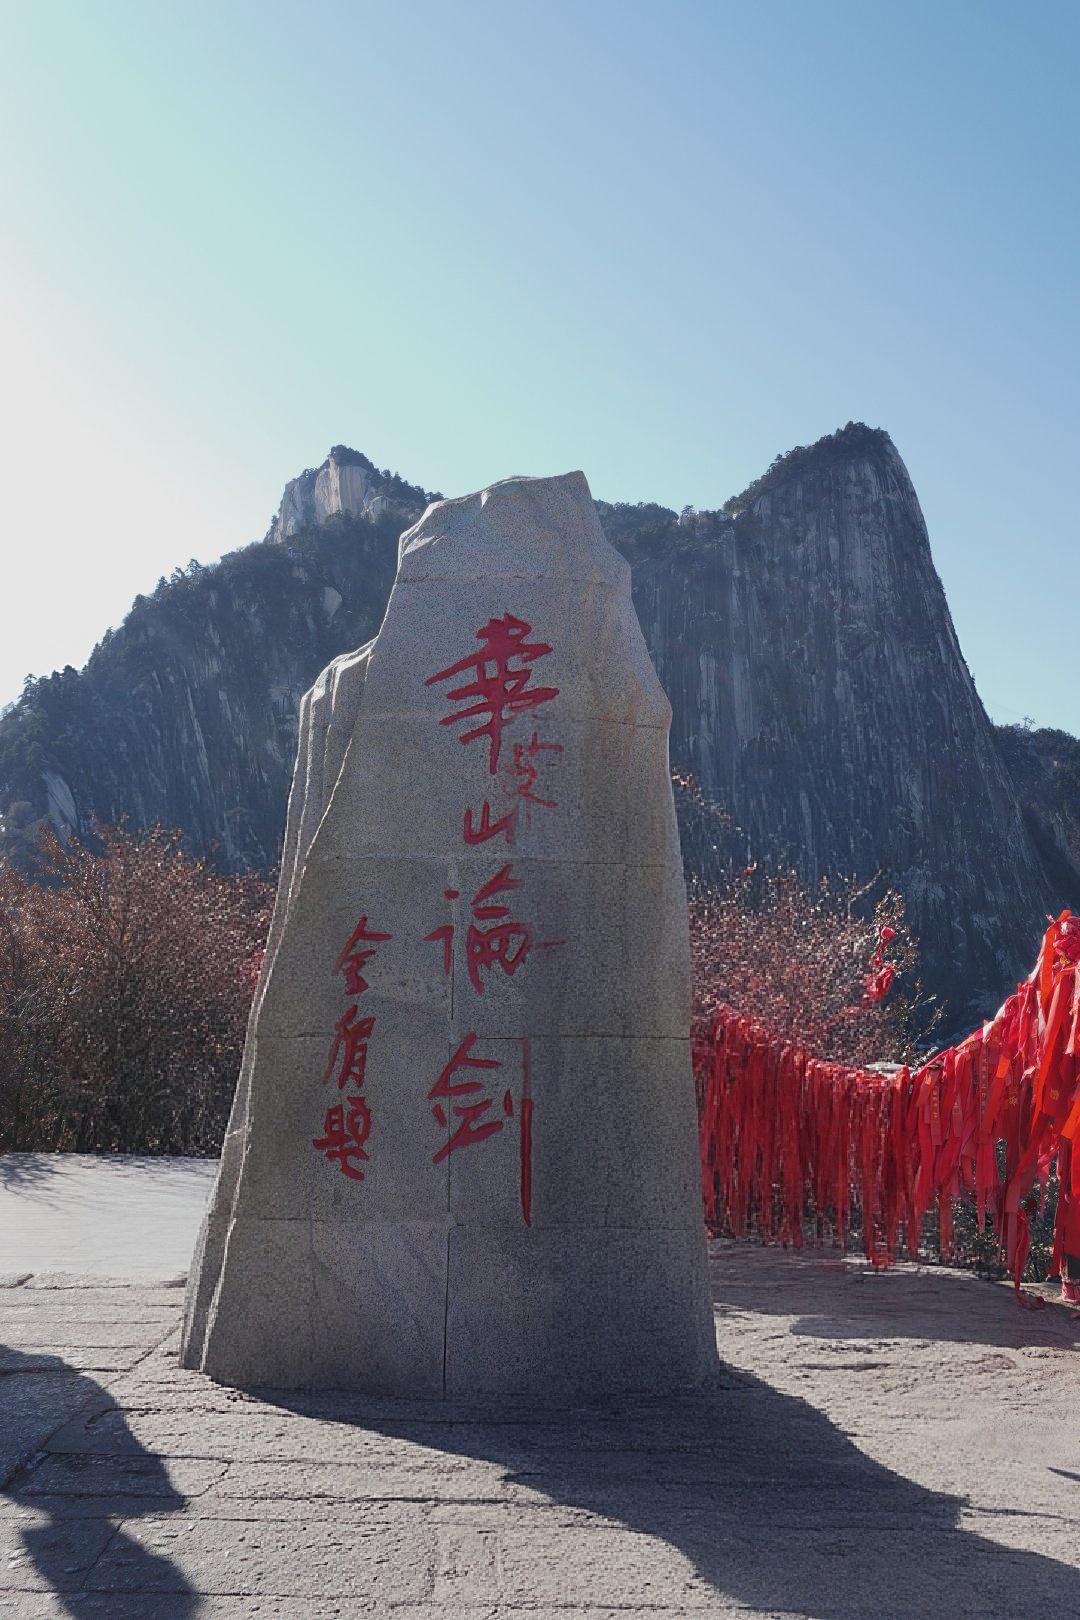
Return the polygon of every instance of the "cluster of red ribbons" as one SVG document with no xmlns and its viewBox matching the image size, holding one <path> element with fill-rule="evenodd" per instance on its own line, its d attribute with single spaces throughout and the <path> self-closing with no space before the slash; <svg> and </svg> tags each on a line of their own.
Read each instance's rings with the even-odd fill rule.
<svg viewBox="0 0 1080 1620">
<path fill-rule="evenodd" d="M 896 1253 L 902 1227 L 908 1253 L 915 1254 L 922 1217 L 936 1200 L 942 1252 L 953 1250 L 953 1200 L 972 1198 L 980 1227 L 992 1219 L 1020 1303 L 1036 1304 L 1019 1290 L 1030 1247 L 1029 1222 L 1052 1169 L 1057 1170 L 1058 1196 L 1051 1271 L 1059 1268 L 1063 1254 L 1080 1255 L 1080 919 L 1066 911 L 1049 923 L 1034 970 L 989 1022 L 915 1069 L 875 1072 L 815 1058 L 730 1008 L 718 1008 L 695 1049 L 701 1111 L 700 1147 L 706 1217 L 710 1227 L 800 1245 L 808 1228 L 822 1234 L 828 1225 L 843 1244 L 856 1217 L 865 1253 L 874 1265 L 887 1265 Z"/>
</svg>

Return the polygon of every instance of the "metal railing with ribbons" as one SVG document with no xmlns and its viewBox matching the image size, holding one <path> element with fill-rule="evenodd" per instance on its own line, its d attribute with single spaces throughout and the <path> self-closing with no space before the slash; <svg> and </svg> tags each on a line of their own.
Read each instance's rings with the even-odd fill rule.
<svg viewBox="0 0 1080 1620">
<path fill-rule="evenodd" d="M 1047 926 L 1035 967 L 990 1021 L 913 1070 L 903 1067 L 889 1073 L 818 1059 L 728 1006 L 717 1008 L 695 1042 L 695 1062 L 701 1106 L 700 1147 L 706 1219 L 711 1229 L 795 1244 L 830 1228 L 842 1245 L 857 1223 L 865 1255 L 875 1265 L 888 1265 L 903 1243 L 914 1256 L 923 1217 L 936 1202 L 942 1253 L 953 1250 L 953 1200 L 971 1198 L 980 1228 L 991 1220 L 1019 1302 L 1030 1307 L 1043 1301 L 1021 1293 L 1036 1193 L 1056 1169 L 1058 1188 L 1051 1273 L 1067 1254 L 1080 1256 L 1080 918 L 1065 911 Z"/>
</svg>

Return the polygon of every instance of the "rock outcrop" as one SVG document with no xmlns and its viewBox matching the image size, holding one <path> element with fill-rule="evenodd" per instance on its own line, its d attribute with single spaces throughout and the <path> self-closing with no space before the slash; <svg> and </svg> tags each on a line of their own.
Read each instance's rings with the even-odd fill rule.
<svg viewBox="0 0 1080 1620">
<path fill-rule="evenodd" d="M 379 471 L 365 456 L 344 446 L 334 446 L 320 468 L 307 470 L 286 485 L 279 508 L 272 522 L 268 538 L 277 541 L 288 540 L 307 529 L 320 526 L 338 516 L 374 520 L 394 508 L 406 522 L 416 508 L 417 496 L 423 493 L 414 486 L 407 485 L 395 475 Z"/>
<path fill-rule="evenodd" d="M 689 1039 L 690 973 L 687 908 L 666 746 L 670 715 L 631 606 L 629 567 L 604 538 L 583 475 L 505 481 L 467 498 L 434 503 L 402 540 L 396 582 L 376 640 L 330 666 L 305 700 L 277 907 L 222 1166 L 191 1279 L 182 1352 L 184 1363 L 239 1386 L 327 1387 L 415 1397 L 570 1396 L 701 1386 L 716 1370 L 701 1218 Z"/>
<path fill-rule="evenodd" d="M 992 1010 L 1029 961 L 1043 914 L 1080 892 L 1075 773 L 1052 764 L 1068 748 L 1039 752 L 994 729 L 981 705 L 957 642 L 915 492 L 891 440 L 882 431 L 852 425 L 817 444 L 790 453 L 721 511 L 677 514 L 661 506 L 597 504 L 606 533 L 632 564 L 637 615 L 674 710 L 671 756 L 738 820 L 761 859 L 792 859 L 806 875 L 883 873 L 903 888 L 924 952 L 925 977 L 960 1021 Z M 208 568 L 175 575 L 95 651 L 87 668 L 38 681 L 0 722 L 0 806 L 7 806 L 3 842 L 14 851 L 27 848 L 42 817 L 76 831 L 126 813 L 135 824 L 162 819 L 231 867 L 271 865 L 279 849 L 301 695 L 333 657 L 375 635 L 390 590 L 397 537 L 427 504 L 424 492 L 338 446 L 324 464 L 292 484 L 267 539 Z"/>
<path fill-rule="evenodd" d="M 998 743 L 1015 786 L 1026 825 L 1049 880 L 1054 905 L 1059 909 L 1065 905 L 1080 914 L 1080 740 L 1056 729 L 1021 725 L 995 727 Z"/>
<path fill-rule="evenodd" d="M 859 428 L 786 458 L 724 512 L 685 516 L 674 542 L 659 555 L 635 558 L 635 605 L 675 715 L 671 751 L 771 859 L 788 858 L 809 878 L 840 873 L 896 875 L 934 982 L 962 1018 L 990 1009 L 1029 958 L 1054 891 L 1021 814 L 1015 786 L 959 647 L 916 495 L 902 460 L 886 435 Z"/>
<path fill-rule="evenodd" d="M 17 854 L 28 849 L 40 817 L 49 816 L 61 837 L 127 816 L 134 826 L 158 823 L 182 829 L 191 845 L 231 869 L 270 869 L 279 857 L 285 800 L 296 749 L 298 701 L 320 669 L 343 650 L 375 635 L 393 579 L 395 547 L 404 522 L 398 512 L 385 510 L 374 520 L 339 516 L 290 540 L 257 542 L 214 566 L 177 573 L 150 598 L 139 598 L 122 627 L 99 645 L 82 673 L 69 668 L 36 684 L 0 722 L 0 806 L 17 805 L 15 817 L 5 816 L 6 847 Z"/>
</svg>

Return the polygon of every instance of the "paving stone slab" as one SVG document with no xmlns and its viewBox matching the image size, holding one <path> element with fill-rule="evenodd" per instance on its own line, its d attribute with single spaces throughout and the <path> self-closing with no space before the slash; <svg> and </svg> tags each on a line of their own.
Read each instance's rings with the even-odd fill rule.
<svg viewBox="0 0 1080 1620">
<path fill-rule="evenodd" d="M 99 1347 L 64 1344 L 62 1335 L 56 1347 L 21 1350 L 0 1345 L 0 1373 L 31 1371 L 55 1372 L 61 1370 L 91 1374 L 124 1372 L 133 1369 L 147 1353 L 144 1346 Z"/>
<path fill-rule="evenodd" d="M 25 1285 L 30 1291 L 91 1290 L 105 1289 L 111 1291 L 122 1289 L 137 1292 L 148 1287 L 155 1290 L 177 1290 L 179 1294 L 178 1306 L 182 1306 L 182 1293 L 186 1283 L 186 1273 L 169 1273 L 159 1277 L 124 1279 L 108 1274 L 56 1271 L 35 1273 Z"/>
<path fill-rule="evenodd" d="M 146 1351 L 152 1349 L 169 1329 L 171 1322 L 157 1319 L 100 1320 L 96 1312 L 86 1318 L 66 1313 L 58 1315 L 35 1312 L 10 1317 L 0 1323 L 7 1345 L 13 1349 L 25 1348 L 35 1350 L 52 1348 L 59 1354 L 64 1348 L 136 1348 Z"/>
<path fill-rule="evenodd" d="M 24 1524 L 0 1520 L 0 1592 L 9 1587 L 25 1591 L 74 1590 L 83 1585 L 87 1574 L 115 1534 L 115 1527 L 111 1522 L 100 1520 L 67 1520 L 59 1522 Z"/>
<path fill-rule="evenodd" d="M 50 1441 L 51 1450 L 114 1455 L 135 1454 L 149 1448 L 158 1453 L 234 1459 L 238 1465 L 261 1461 L 303 1465 L 378 1466 L 383 1464 L 453 1466 L 458 1457 L 448 1441 L 446 1430 L 433 1432 L 421 1426 L 404 1435 L 388 1435 L 345 1424 L 319 1423 L 310 1419 L 283 1417 L 272 1409 L 186 1413 L 170 1406 L 162 1410 L 148 1404 L 74 1421 L 57 1432 Z"/>
<path fill-rule="evenodd" d="M 327 1465 L 295 1461 L 284 1463 L 234 1463 L 220 1494 L 250 1499 L 300 1494 L 349 1502 L 390 1496 L 450 1498 L 502 1497 L 510 1492 L 523 1496 L 587 1502 L 634 1489 L 643 1476 L 643 1458 L 638 1451 L 593 1452 L 581 1459 L 542 1459 L 529 1455 L 507 1458 L 386 1455 L 379 1461 Z M 749 1482 L 761 1489 L 840 1487 L 872 1493 L 875 1483 L 857 1456 L 845 1470 L 807 1456 L 799 1466 L 762 1465 L 756 1476 L 746 1469 L 734 1481 L 720 1458 L 676 1455 L 650 1457 L 646 1470 L 653 1492 L 690 1499 L 697 1493 L 732 1492 Z"/>
<path fill-rule="evenodd" d="M 758 1458 L 741 1454 L 758 1432 L 772 1434 L 768 1416 L 730 1424 L 723 1404 L 707 1410 L 695 1426 L 684 1427 L 674 1415 L 666 1431 L 662 1416 L 642 1423 L 591 1425 L 433 1425 L 422 1422 L 374 1426 L 283 1414 L 274 1407 L 253 1403 L 187 1412 L 171 1402 L 159 1404 L 142 1392 L 126 1399 L 124 1409 L 74 1422 L 55 1435 L 53 1448 L 105 1453 L 137 1450 L 145 1446 L 179 1454 L 234 1456 L 238 1461 L 299 1462 L 349 1465 L 391 1456 L 402 1459 L 413 1453 L 432 1460 L 470 1456 L 499 1460 L 507 1466 L 550 1466 L 553 1457 L 595 1452 L 721 1458 L 726 1469 L 745 1468 L 756 1475 L 785 1463 L 788 1452 L 796 1462 L 812 1431 L 799 1424 L 797 1409 L 792 1416 L 792 1432 L 781 1439 L 781 1456 Z M 118 1388 L 112 1391 L 118 1402 L 124 1393 Z M 729 1441 L 724 1430 L 735 1430 Z"/>
<path fill-rule="evenodd" d="M 158 1520 L 126 1523 L 124 1540 L 112 1542 L 92 1570 L 87 1584 L 92 1591 L 156 1593 L 188 1589 L 209 1595 L 338 1598 L 343 1594 L 387 1605 L 431 1597 L 434 1551 L 431 1537 L 409 1526 L 380 1528 L 371 1532 L 347 1515 L 339 1526 L 204 1520 L 168 1522 Z"/>
<path fill-rule="evenodd" d="M 0 1338 L 6 1324 L 23 1320 L 75 1320 L 92 1315 L 94 1321 L 116 1323 L 128 1322 L 159 1323 L 163 1332 L 178 1319 L 176 1301 L 168 1302 L 162 1297 L 156 1302 L 139 1293 L 106 1290 L 94 1291 L 91 1304 L 80 1291 L 33 1291 L 21 1289 L 0 1294 Z"/>
<path fill-rule="evenodd" d="M 388 1455 L 380 1462 L 331 1465 L 310 1464 L 296 1461 L 280 1464 L 234 1463 L 216 1495 L 220 1501 L 237 1500 L 248 1503 L 262 1499 L 279 1500 L 293 1495 L 309 1500 L 330 1499 L 346 1505 L 394 1498 L 409 1500 L 472 1500 L 478 1497 L 498 1497 L 504 1489 L 505 1470 L 498 1462 L 431 1454 L 411 1458 Z"/>
<path fill-rule="evenodd" d="M 933 1614 L 978 1618 L 1011 1615 L 1006 1596 L 1023 1579 L 1032 1606 L 1057 1606 L 1077 1593 L 1076 1579 L 1065 1588 L 1057 1561 L 1013 1553 L 979 1537 L 950 1530 L 891 1534 L 887 1561 L 904 1579 L 885 1584 L 879 1540 L 842 1527 L 788 1530 L 766 1520 L 756 1529 L 714 1524 L 704 1534 L 692 1527 L 674 1545 L 632 1530 L 560 1530 L 557 1561 L 550 1558 L 550 1537 L 540 1532 L 454 1532 L 443 1541 L 435 1595 L 449 1613 L 460 1603 L 482 1599 L 554 1612 L 564 1601 L 666 1607 L 688 1614 L 710 1610 L 718 1596 L 758 1613 L 798 1605 L 806 1615 L 862 1620 L 872 1615 L 898 1620 Z"/>
<path fill-rule="evenodd" d="M 70 1370 L 47 1369 L 39 1371 L 20 1367 L 18 1371 L 0 1374 L 0 1488 L 4 1485 L 29 1456 L 42 1446 L 48 1436 L 89 1403 L 101 1399 L 102 1391 L 97 1383 Z"/>
<path fill-rule="evenodd" d="M 335 1598 L 212 1597 L 193 1594 L 154 1596 L 151 1620 L 447 1620 L 442 1605 L 405 1603 L 388 1609 L 384 1603 Z M 35 1593 L 20 1593 L 6 1599 L 0 1591 L 0 1616 L 17 1615 L 23 1620 L 53 1620 L 59 1616 L 86 1616 L 98 1620 L 147 1620 L 148 1609 L 143 1597 L 120 1594 L 70 1593 L 63 1598 Z M 652 1620 L 679 1613 L 673 1608 L 560 1607 L 556 1620 Z M 533 1607 L 470 1604 L 454 1611 L 453 1620 L 549 1620 Z M 748 1610 L 718 1601 L 714 1607 L 698 1611 L 714 1620 L 748 1620 Z M 758 1611 L 753 1620 L 805 1620 L 805 1615 L 777 1611 L 767 1614 Z"/>
<path fill-rule="evenodd" d="M 708 1397 L 580 1403 L 551 1410 L 532 1403 L 404 1403 L 329 1393 L 241 1396 L 181 1370 L 164 1342 L 125 1374 L 80 1375 L 51 1357 L 52 1371 L 0 1375 L 0 1450 L 20 1423 L 29 1461 L 0 1497 L 0 1617 L 79 1614 L 176 1620 L 193 1616 L 380 1616 L 388 1620 L 644 1620 L 644 1616 L 908 1620 L 933 1612 L 957 1620 L 996 1620 L 1037 1611 L 1080 1615 L 1080 1426 L 1076 1422 L 1076 1325 L 1060 1318 L 1030 1329 L 1006 1291 L 943 1271 L 884 1274 L 745 1248 L 724 1277 L 713 1267 L 726 1386 Z"/>
<path fill-rule="evenodd" d="M 180 1504 L 206 1490 L 224 1477 L 229 1464 L 191 1458 L 165 1459 L 146 1452 L 136 1456 L 104 1457 L 70 1454 L 44 1454 L 20 1484 L 20 1494 L 24 1499 L 39 1495 L 97 1496 L 111 1494 L 137 1495 L 166 1498 Z"/>
<path fill-rule="evenodd" d="M 362 1501 L 363 1521 L 368 1527 L 399 1525 L 410 1522 L 502 1532 L 515 1526 L 534 1525 L 539 1533 L 556 1537 L 562 1528 L 620 1529 L 629 1521 L 649 1527 L 649 1533 L 669 1540 L 696 1523 L 703 1533 L 724 1519 L 733 1530 L 752 1513 L 789 1529 L 858 1528 L 868 1534 L 951 1526 L 961 1522 L 948 1498 L 940 1507 L 915 1506 L 901 1495 L 827 1491 L 811 1503 L 805 1492 L 782 1496 L 772 1487 L 679 1493 L 640 1487 L 589 1491 L 576 1500 L 510 1484 L 498 1497 L 408 1496 L 373 1497 Z M 120 1488 L 104 1495 L 22 1494 L 0 1503 L 0 1519 L 36 1519 L 42 1513 L 55 1520 L 85 1518 L 148 1519 L 181 1512 L 183 1519 L 246 1522 L 295 1521 L 338 1525 L 355 1507 L 356 1499 L 310 1496 L 228 1497 L 213 1486 L 177 1505 L 169 1495 L 126 1494 Z M 996 1519 L 995 1513 L 972 1514 L 984 1531 Z M 1062 1525 L 1059 1517 L 1043 1516 L 1050 1532 Z"/>
<path fill-rule="evenodd" d="M 116 1522 L 131 1520 L 175 1519 L 250 1522 L 296 1521 L 309 1524 L 340 1524 L 350 1505 L 331 1498 L 290 1497 L 254 1499 L 222 1498 L 212 1488 L 179 1502 L 161 1493 L 154 1495 L 127 1494 L 119 1489 L 104 1495 L 80 1494 L 52 1495 L 15 1493 L 0 1499 L 0 1520 L 37 1521 L 43 1516 L 55 1520 L 109 1518 Z M 396 1527 L 426 1520 L 435 1521 L 435 1503 L 387 1497 L 364 1503 L 363 1516 L 365 1527 Z M 464 1513 L 468 1505 L 458 1503 L 454 1505 Z"/>
</svg>

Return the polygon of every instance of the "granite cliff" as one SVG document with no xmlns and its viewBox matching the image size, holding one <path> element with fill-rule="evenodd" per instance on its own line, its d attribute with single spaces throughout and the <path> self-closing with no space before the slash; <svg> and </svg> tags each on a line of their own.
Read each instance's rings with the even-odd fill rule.
<svg viewBox="0 0 1080 1620">
<path fill-rule="evenodd" d="M 393 580 L 398 536 L 427 505 L 428 494 L 337 446 L 320 468 L 289 483 L 267 537 L 205 568 L 193 562 L 135 603 L 120 629 L 102 639 L 83 670 L 66 669 L 28 686 L 22 697 L 0 720 L 0 811 L 4 816 L 3 845 L 17 856 L 25 851 L 44 817 L 63 835 L 126 816 L 134 826 L 159 822 L 182 829 L 192 846 L 232 869 L 270 869 L 279 859 L 285 803 L 295 755 L 299 698 L 328 660 L 376 634 Z"/>
<path fill-rule="evenodd" d="M 1019 797 L 1027 829 L 1049 879 L 1056 905 L 1066 905 L 1080 914 L 1080 739 L 1053 728 L 1038 728 L 1028 724 L 996 727 L 997 738 Z"/>
<path fill-rule="evenodd" d="M 677 514 L 661 506 L 597 503 L 602 524 L 633 566 L 636 611 L 673 707 L 672 754 L 744 827 L 756 852 L 795 861 L 806 875 L 886 872 L 902 887 L 923 946 L 926 977 L 960 1019 L 986 1013 L 1026 967 L 1046 909 L 1080 900 L 1079 744 L 1062 734 L 994 729 L 983 709 L 958 644 L 914 489 L 900 456 L 885 432 L 853 424 L 814 445 L 790 452 L 720 511 Z M 266 538 L 213 565 L 179 570 L 98 646 L 83 672 L 68 669 L 33 684 L 0 721 L 0 790 L 4 845 L 17 856 L 44 817 L 64 832 L 125 815 L 136 825 L 162 819 L 230 867 L 269 867 L 278 858 L 301 694 L 330 659 L 376 633 L 393 576 L 398 534 L 424 510 L 427 493 L 339 445 L 321 466 L 291 481 Z"/>
</svg>

